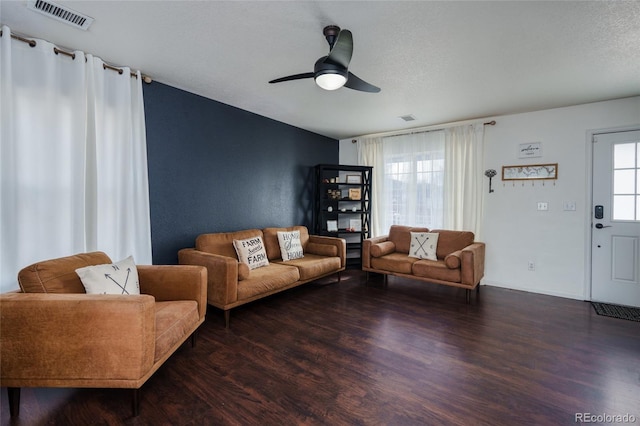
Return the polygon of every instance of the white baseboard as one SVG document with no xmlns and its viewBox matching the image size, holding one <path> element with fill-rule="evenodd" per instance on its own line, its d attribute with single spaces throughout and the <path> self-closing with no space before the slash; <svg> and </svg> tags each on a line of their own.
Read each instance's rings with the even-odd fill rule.
<svg viewBox="0 0 640 426">
<path fill-rule="evenodd" d="M 546 295 L 565 298 L 583 301 L 586 299 L 581 295 L 573 294 L 557 292 L 543 290 L 514 285 L 511 283 L 505 283 L 493 281 L 482 281 L 481 285 L 491 286 L 514 290 Z"/>
</svg>

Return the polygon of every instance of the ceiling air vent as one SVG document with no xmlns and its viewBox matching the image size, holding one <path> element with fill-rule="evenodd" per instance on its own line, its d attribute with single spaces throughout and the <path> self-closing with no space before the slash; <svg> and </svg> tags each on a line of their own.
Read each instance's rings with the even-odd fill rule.
<svg viewBox="0 0 640 426">
<path fill-rule="evenodd" d="M 58 5 L 50 1 L 36 0 L 27 0 L 27 8 L 40 13 L 51 18 L 58 20 L 72 26 L 86 31 L 95 19 L 77 12 L 65 6 Z"/>
<path fill-rule="evenodd" d="M 401 119 L 405 121 L 412 121 L 416 120 L 415 116 L 411 115 L 408 115 L 400 116 Z"/>
</svg>

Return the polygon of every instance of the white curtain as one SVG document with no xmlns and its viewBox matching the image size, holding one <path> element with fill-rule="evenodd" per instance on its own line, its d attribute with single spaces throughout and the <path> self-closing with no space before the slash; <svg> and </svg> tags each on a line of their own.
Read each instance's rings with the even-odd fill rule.
<svg viewBox="0 0 640 426">
<path fill-rule="evenodd" d="M 484 126 L 480 123 L 465 125 L 427 132 L 387 137 L 371 137 L 358 140 L 358 162 L 362 165 L 373 166 L 372 219 L 372 236 L 385 235 L 392 224 L 399 224 L 458 230 L 468 230 L 474 232 L 478 241 L 482 238 L 482 221 L 484 197 L 483 184 Z"/>
<path fill-rule="evenodd" d="M 372 187 L 370 208 L 371 210 L 371 236 L 377 236 L 385 234 L 382 218 L 384 214 L 383 206 L 386 205 L 384 191 L 378 190 L 383 188 L 383 175 L 376 173 L 379 170 L 384 170 L 384 162 L 382 137 L 357 140 L 357 146 L 358 164 L 373 167 L 371 179 Z"/>
<path fill-rule="evenodd" d="M 372 231 L 373 236 L 386 234 L 392 224 L 398 224 L 439 228 L 443 227 L 444 143 L 444 132 L 434 131 L 380 138 L 364 139 L 358 142 L 358 153 L 361 164 L 373 166 L 372 217 L 373 224 Z"/>
<path fill-rule="evenodd" d="M 484 196 L 483 185 L 483 179 L 484 127 L 482 123 L 452 127 L 445 129 L 445 208 L 444 225 L 446 229 L 474 231 L 477 241 L 482 239 L 482 220 Z"/>
<path fill-rule="evenodd" d="M 93 250 L 105 251 L 114 261 L 132 255 L 137 263 L 151 263 L 151 248 L 145 126 L 141 74 L 132 79 L 128 67 L 120 73 L 104 68 L 102 60 L 79 51 L 74 52 L 75 58 L 53 52 L 55 45 L 39 39 L 33 48 L 24 42 L 12 39 L 10 28 L 3 26 L 0 41 L 0 120 L 0 291 L 17 289 L 16 275 L 21 268 L 36 261 Z"/>
</svg>

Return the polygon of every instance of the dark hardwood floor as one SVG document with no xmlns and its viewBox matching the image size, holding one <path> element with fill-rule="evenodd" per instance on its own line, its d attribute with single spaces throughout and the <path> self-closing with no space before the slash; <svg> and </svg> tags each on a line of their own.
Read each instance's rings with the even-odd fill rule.
<svg viewBox="0 0 640 426">
<path fill-rule="evenodd" d="M 22 389 L 21 417 L 10 420 L 6 391 L 3 387 L 0 403 L 2 425 L 112 425 L 546 425 L 576 424 L 576 413 L 635 416 L 635 422 L 640 425 L 640 323 L 598 316 L 586 302 L 483 286 L 467 305 L 463 290 L 391 277 L 386 288 L 380 276 L 372 277 L 367 286 L 363 272 L 352 270 L 344 273 L 342 282 L 336 285 L 332 279 L 305 285 L 231 311 L 231 330 L 225 330 L 222 312 L 211 308 L 198 336 L 197 347 L 182 346 L 140 390 L 140 417 L 132 417 L 129 391 L 113 389 Z"/>
</svg>

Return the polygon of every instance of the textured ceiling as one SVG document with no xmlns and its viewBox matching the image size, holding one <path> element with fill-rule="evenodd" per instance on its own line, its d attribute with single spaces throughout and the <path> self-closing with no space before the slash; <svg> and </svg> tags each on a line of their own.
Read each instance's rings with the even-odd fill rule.
<svg viewBox="0 0 640 426">
<path fill-rule="evenodd" d="M 26 9 L 26 1 L 0 1 L 0 22 L 20 34 L 48 40 L 62 47 L 87 51 L 112 64 L 137 68 L 157 81 L 308 130 L 339 139 L 366 134 L 640 95 L 640 2 L 608 1 L 501 1 L 495 2 L 357 1 L 55 1 L 96 19 L 88 31 L 79 30 Z M 329 93 L 317 87 L 311 79 L 269 85 L 268 80 L 292 74 L 312 71 L 314 62 L 329 51 L 322 33 L 323 27 L 331 23 L 353 31 L 354 51 L 350 71 L 383 90 L 377 94 L 363 93 L 344 88 Z M 417 120 L 405 123 L 399 116 L 413 114 Z"/>
</svg>

